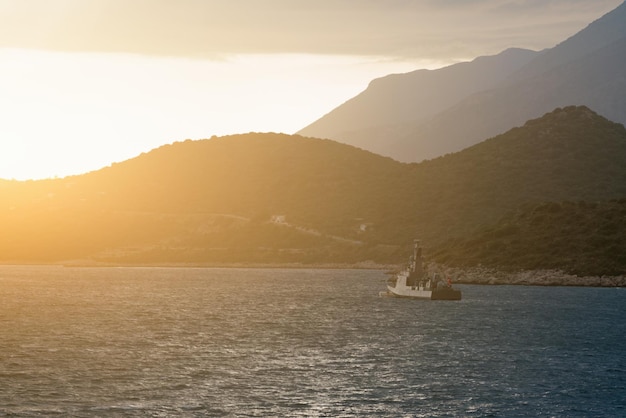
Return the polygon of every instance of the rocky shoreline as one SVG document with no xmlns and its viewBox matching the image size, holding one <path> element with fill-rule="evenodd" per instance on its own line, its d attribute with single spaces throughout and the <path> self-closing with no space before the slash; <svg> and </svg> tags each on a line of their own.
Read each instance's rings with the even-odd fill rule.
<svg viewBox="0 0 626 418">
<path fill-rule="evenodd" d="M 434 263 L 428 263 L 428 271 L 450 279 L 456 284 L 489 285 L 559 286 L 602 287 L 626 287 L 626 275 L 614 276 L 579 276 L 568 274 L 560 270 L 526 270 L 512 272 L 483 267 L 467 268 L 461 268 L 451 267 Z M 165 263 L 143 264 L 125 264 L 94 262 L 90 260 L 75 260 L 52 265 L 58 265 L 66 267 L 162 267 L 185 268 L 258 268 L 303 269 L 344 269 L 367 270 L 380 270 L 385 271 L 389 274 L 394 274 L 405 266 L 399 265 L 379 264 L 369 261 L 357 263 L 332 263 L 322 264 L 278 263 L 274 264 L 240 263 Z M 0 263 L 0 265 L 19 265 L 24 263 Z"/>
<path fill-rule="evenodd" d="M 495 269 L 480 267 L 463 269 L 431 264 L 429 267 L 434 271 L 452 279 L 453 283 L 462 284 L 491 285 L 515 285 L 538 286 L 572 286 L 595 287 L 626 287 L 626 275 L 614 276 L 579 276 L 568 274 L 559 270 L 527 270 L 512 272 L 500 271 Z"/>
</svg>

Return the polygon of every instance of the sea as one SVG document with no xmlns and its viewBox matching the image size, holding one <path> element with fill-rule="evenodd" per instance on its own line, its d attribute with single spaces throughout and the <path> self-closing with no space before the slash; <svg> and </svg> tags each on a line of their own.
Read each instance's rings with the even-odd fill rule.
<svg viewBox="0 0 626 418">
<path fill-rule="evenodd" d="M 45 266 L 0 266 L 0 416 L 21 417 L 522 417 L 626 417 L 626 288 L 606 288 L 457 285 L 464 292 L 462 301 L 405 300 L 379 297 L 388 277 L 383 271 L 372 270 L 201 268 L 104 268 Z"/>
</svg>

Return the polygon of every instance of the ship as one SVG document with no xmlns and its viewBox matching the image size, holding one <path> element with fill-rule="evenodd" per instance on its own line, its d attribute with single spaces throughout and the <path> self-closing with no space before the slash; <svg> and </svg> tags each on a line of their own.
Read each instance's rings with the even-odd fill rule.
<svg viewBox="0 0 626 418">
<path fill-rule="evenodd" d="M 403 298 L 437 300 L 461 300 L 461 291 L 453 288 L 450 279 L 444 280 L 444 277 L 435 273 L 431 276 L 426 269 L 419 240 L 414 240 L 413 253 L 406 268 L 395 275 L 395 277 L 391 278 L 387 286 L 387 291 L 380 292 L 380 296 L 387 296 Z"/>
</svg>

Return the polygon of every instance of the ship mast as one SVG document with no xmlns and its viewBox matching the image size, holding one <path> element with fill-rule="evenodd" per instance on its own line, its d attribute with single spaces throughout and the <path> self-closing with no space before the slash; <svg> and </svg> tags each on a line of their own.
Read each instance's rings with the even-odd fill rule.
<svg viewBox="0 0 626 418">
<path fill-rule="evenodd" d="M 415 277 L 420 278 L 423 276 L 424 272 L 423 264 L 422 249 L 420 246 L 420 240 L 414 239 L 414 245 L 413 254 L 409 268 L 411 277 Z"/>
</svg>

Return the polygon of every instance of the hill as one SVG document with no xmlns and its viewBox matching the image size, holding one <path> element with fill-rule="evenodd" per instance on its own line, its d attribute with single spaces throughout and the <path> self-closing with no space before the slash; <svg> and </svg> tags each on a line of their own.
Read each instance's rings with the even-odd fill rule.
<svg viewBox="0 0 626 418">
<path fill-rule="evenodd" d="M 401 163 L 335 142 L 272 134 L 247 134 L 167 145 L 132 159 L 95 172 L 63 179 L 29 182 L 3 182 L 0 186 L 2 197 L 1 224 L 5 233 L 0 239 L 0 253 L 5 260 L 33 259 L 41 261 L 95 257 L 99 260 L 144 262 L 185 261 L 229 262 L 240 261 L 288 262 L 295 257 L 298 261 L 321 258 L 331 263 L 336 256 L 350 259 L 349 252 L 356 248 L 363 254 L 358 238 L 363 224 L 382 217 L 387 213 L 393 216 L 398 196 L 408 194 L 408 173 Z M 378 233 L 371 232 L 373 243 Z"/>
<path fill-rule="evenodd" d="M 492 223 L 505 213 L 527 203 L 539 203 L 548 201 L 579 200 L 593 201 L 620 198 L 626 196 L 626 171 L 623 167 L 626 162 L 626 131 L 623 125 L 610 122 L 587 108 L 571 106 L 557 109 L 537 119 L 457 153 L 413 165 L 416 174 L 418 194 L 427 195 L 431 203 L 427 216 L 433 223 L 423 227 L 429 229 L 429 236 L 436 234 L 429 225 L 438 225 L 440 238 L 444 231 L 451 236 L 457 236 L 472 232 L 472 228 Z"/>
<path fill-rule="evenodd" d="M 626 2 L 583 30 L 553 48 L 538 53 L 514 51 L 490 58 L 492 65 L 489 71 L 491 82 L 481 83 L 460 69 L 474 69 L 481 60 L 432 71 L 423 79 L 428 86 L 416 84 L 413 80 L 419 72 L 393 77 L 397 83 L 387 82 L 384 78 L 371 83 L 367 90 L 299 132 L 304 135 L 325 137 L 352 144 L 405 162 L 420 161 L 458 151 L 550 111 L 555 108 L 574 104 L 588 106 L 609 119 L 624 124 L 626 118 Z M 411 117 L 405 117 L 407 111 L 413 112 Z M 476 89 L 467 85 L 475 82 Z M 449 93 L 451 87 L 455 94 Z"/>
<path fill-rule="evenodd" d="M 523 205 L 535 205 L 550 201 L 601 201 L 626 197 L 626 129 L 583 107 L 569 107 L 554 111 L 458 153 L 417 164 L 405 164 L 333 141 L 276 134 L 249 134 L 174 143 L 92 173 L 60 179 L 24 182 L 0 181 L 0 262 L 83 260 L 118 263 L 335 263 L 402 263 L 415 236 L 434 249 L 465 238 L 495 224 L 500 218 Z"/>
<path fill-rule="evenodd" d="M 621 275 L 626 271 L 626 199 L 598 202 L 554 202 L 525 206 L 503 218 L 493 225 L 485 228 L 471 237 L 447 242 L 430 255 L 433 260 L 450 266 L 463 267 L 474 267 L 479 266 L 507 271 L 546 269 L 551 270 L 560 270 L 570 274 L 581 276 L 590 275 Z"/>
</svg>

